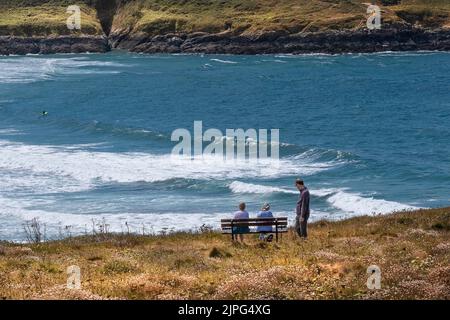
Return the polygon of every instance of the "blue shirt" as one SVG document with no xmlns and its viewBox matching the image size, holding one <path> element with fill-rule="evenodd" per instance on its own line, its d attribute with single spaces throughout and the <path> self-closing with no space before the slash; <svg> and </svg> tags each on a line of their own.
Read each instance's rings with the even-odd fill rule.
<svg viewBox="0 0 450 320">
<path fill-rule="evenodd" d="M 273 215 L 271 211 L 261 211 L 257 214 L 257 218 L 273 218 Z M 258 232 L 271 232 L 272 230 L 272 226 L 258 226 L 257 229 Z"/>
<path fill-rule="evenodd" d="M 248 212 L 244 210 L 245 211 L 238 211 L 234 213 L 234 219 L 249 219 L 249 214 Z"/>
<path fill-rule="evenodd" d="M 236 220 L 245 219 L 249 219 L 249 214 L 248 212 L 244 210 L 245 211 L 236 211 L 234 214 L 234 219 Z M 248 226 L 235 226 L 237 227 L 233 227 L 233 233 L 237 234 L 241 234 L 250 232 L 250 230 Z"/>
</svg>

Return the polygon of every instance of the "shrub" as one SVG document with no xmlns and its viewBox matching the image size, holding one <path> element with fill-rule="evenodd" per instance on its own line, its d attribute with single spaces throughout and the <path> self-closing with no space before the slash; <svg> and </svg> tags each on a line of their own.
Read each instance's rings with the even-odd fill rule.
<svg viewBox="0 0 450 320">
<path fill-rule="evenodd" d="M 232 255 L 230 253 L 223 250 L 216 248 L 218 247 L 213 247 L 209 254 L 209 257 L 212 258 L 218 258 L 231 257 Z"/>
<path fill-rule="evenodd" d="M 114 274 L 129 273 L 134 271 L 135 269 L 131 264 L 125 261 L 119 260 L 114 260 L 110 262 L 109 262 L 104 266 L 103 270 L 105 274 Z"/>
</svg>

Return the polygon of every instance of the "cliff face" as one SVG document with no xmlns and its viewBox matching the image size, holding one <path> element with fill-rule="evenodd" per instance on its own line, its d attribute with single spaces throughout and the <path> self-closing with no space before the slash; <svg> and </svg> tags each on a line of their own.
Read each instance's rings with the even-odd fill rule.
<svg viewBox="0 0 450 320">
<path fill-rule="evenodd" d="M 16 55 L 33 54 L 44 54 L 67 53 L 83 53 L 90 52 L 103 53 L 110 50 L 110 46 L 107 39 L 101 36 L 84 36 L 66 36 L 30 37 L 0 36 L 0 55 L 8 55 L 12 54 Z"/>
<path fill-rule="evenodd" d="M 151 36 L 143 34 L 134 35 L 130 34 L 113 36 L 113 46 L 135 52 L 150 53 L 199 53 L 218 54 L 222 53 L 231 54 L 270 54 L 281 53 L 290 54 L 323 53 L 333 54 L 359 52 L 364 53 L 387 51 L 441 50 L 445 51 L 450 50 L 450 32 L 446 30 L 428 30 L 410 27 L 402 27 L 381 30 L 373 33 L 365 30 L 323 31 L 312 33 L 296 34 L 280 31 L 271 31 L 252 36 L 244 35 L 234 35 L 231 31 L 218 34 L 210 34 L 201 32 L 191 33 L 171 33 L 163 35 Z"/>
<path fill-rule="evenodd" d="M 389 50 L 450 50 L 450 0 L 377 0 L 382 10 L 382 30 L 368 30 L 366 25 L 367 17 L 367 4 L 362 0 L 194 0 L 186 1 L 168 0 L 78 0 L 82 14 L 82 31 L 69 31 L 66 26 L 66 8 L 73 1 L 65 0 L 0 0 L 0 54 L 33 52 L 40 53 L 89 51 L 94 52 L 106 52 L 111 47 L 146 53 L 166 52 L 254 54 L 258 53 L 369 52 Z"/>
<path fill-rule="evenodd" d="M 81 13 L 81 30 L 68 30 L 67 25 L 67 19 L 70 15 L 67 11 L 68 6 L 73 4 L 73 1 L 65 0 L 0 0 L 0 55 L 15 54 L 25 54 L 30 53 L 39 54 L 56 53 L 105 52 L 111 49 L 105 36 L 93 1 L 87 0 L 76 1 Z"/>
<path fill-rule="evenodd" d="M 171 0 L 155 0 L 151 1 L 120 1 L 110 36 L 113 47 L 139 52 L 151 53 L 164 52 L 255 54 L 282 53 L 311 53 L 372 52 L 390 50 L 450 50 L 450 2 L 446 0 L 389 0 L 377 1 L 382 10 L 382 29 L 370 31 L 366 27 L 368 1 L 350 0 L 310 0 L 306 1 L 282 0 L 214 1 L 198 0 L 187 2 Z"/>
<path fill-rule="evenodd" d="M 102 27 L 103 33 L 104 31 L 105 35 L 109 35 L 110 33 L 114 17 L 115 16 L 118 4 L 118 1 L 114 0 L 97 0 L 95 4 L 95 6 L 97 13 L 97 17 Z"/>
</svg>

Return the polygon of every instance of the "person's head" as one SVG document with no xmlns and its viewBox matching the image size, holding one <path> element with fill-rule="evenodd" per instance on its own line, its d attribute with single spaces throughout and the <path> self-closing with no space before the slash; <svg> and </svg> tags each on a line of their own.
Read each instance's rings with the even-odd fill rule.
<svg viewBox="0 0 450 320">
<path fill-rule="evenodd" d="M 304 189 L 305 188 L 304 183 L 305 182 L 301 179 L 297 179 L 295 183 L 296 186 L 299 191 L 300 189 L 300 191 Z"/>
<path fill-rule="evenodd" d="M 239 204 L 239 210 L 244 211 L 246 207 L 246 204 L 243 202 Z"/>
<path fill-rule="evenodd" d="M 261 209 L 263 211 L 269 211 L 270 209 L 270 204 L 268 203 L 264 203 Z"/>
</svg>

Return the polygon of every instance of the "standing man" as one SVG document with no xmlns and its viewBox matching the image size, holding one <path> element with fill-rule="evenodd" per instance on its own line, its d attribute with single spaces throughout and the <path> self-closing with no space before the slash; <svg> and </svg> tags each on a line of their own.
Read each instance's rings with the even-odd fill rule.
<svg viewBox="0 0 450 320">
<path fill-rule="evenodd" d="M 306 239 L 307 237 L 307 222 L 309 218 L 310 214 L 310 194 L 308 188 L 304 185 L 304 181 L 298 178 L 295 183 L 297 188 L 300 192 L 299 200 L 298 200 L 296 208 L 296 222 L 295 227 L 296 231 L 301 238 Z"/>
</svg>

